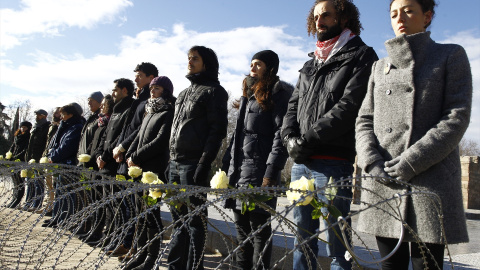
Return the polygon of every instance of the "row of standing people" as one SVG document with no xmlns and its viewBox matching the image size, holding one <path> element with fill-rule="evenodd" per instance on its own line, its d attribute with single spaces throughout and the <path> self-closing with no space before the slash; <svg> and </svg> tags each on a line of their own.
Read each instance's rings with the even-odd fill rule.
<svg viewBox="0 0 480 270">
<path fill-rule="evenodd" d="M 426 30 L 433 17 L 435 4 L 434 0 L 392 0 L 390 6 L 391 21 L 396 37 L 386 42 L 388 57 L 378 61 L 377 54 L 359 38 L 361 27 L 358 10 L 351 1 L 316 0 L 311 9 L 307 21 L 308 33 L 317 37 L 316 49 L 301 69 L 295 89 L 277 78 L 279 58 L 272 50 L 261 51 L 253 56 L 249 75 L 244 79 L 242 97 L 234 103 L 238 113 L 236 128 L 223 161 L 223 170 L 228 172 L 231 185 L 240 188 L 246 185 L 263 186 L 279 185 L 281 171 L 289 155 L 293 160 L 292 181 L 304 176 L 315 179 L 315 188 L 322 189 L 331 177 L 335 180 L 352 177 L 355 154 L 361 168 L 374 178 L 364 180 L 364 186 L 381 194 L 392 194 L 414 191 L 411 187 L 390 183 L 389 179 L 407 182 L 438 195 L 443 203 L 442 220 L 434 213 L 435 206 L 413 196 L 402 204 L 404 221 L 425 241 L 432 256 L 421 257 L 421 247 L 408 235 L 397 253 L 382 263 L 383 269 L 407 268 L 411 256 L 414 269 L 420 269 L 425 265 L 443 267 L 444 245 L 468 241 L 461 197 L 458 143 L 467 127 L 470 114 L 472 85 L 471 74 L 465 51 L 459 45 L 441 45 L 434 42 Z M 227 93 L 218 82 L 218 59 L 211 49 L 195 45 L 188 53 L 188 75 L 191 85 L 180 93 L 175 103 L 170 105 L 165 142 L 161 145 L 171 156 L 155 164 L 169 182 L 187 185 L 207 186 L 212 162 L 216 156 L 227 129 Z M 137 74 L 138 99 L 132 100 L 133 86 L 117 79 L 112 94 L 115 104 L 95 161 L 100 171 L 113 176 L 132 165 L 147 166 L 140 154 L 143 131 L 148 130 L 153 116 L 144 118 L 158 103 L 153 101 L 156 75 L 135 70 Z M 207 209 L 195 216 L 186 225 L 178 221 L 192 209 L 185 207 L 171 210 L 177 231 L 171 241 L 168 262 L 170 269 L 202 269 L 205 244 Z M 360 215 L 359 230 L 375 235 L 382 257 L 393 251 L 397 241 L 397 222 L 383 210 L 368 209 Z M 237 262 L 241 269 L 270 268 L 271 245 L 265 247 L 272 230 L 267 225 L 247 247 L 238 251 Z M 259 209 L 241 215 L 238 202 L 227 200 L 224 207 L 233 209 L 238 241 L 242 241 L 269 219 L 269 214 Z M 311 218 L 312 206 L 294 207 L 294 221 L 298 226 L 296 244 L 319 229 L 319 221 Z M 333 233 L 335 227 L 327 231 L 327 253 L 333 260 L 330 269 L 351 269 L 351 263 L 345 259 L 345 245 Z M 307 242 L 308 248 L 297 248 L 294 253 L 294 269 L 315 269 L 318 245 L 315 239 Z M 350 208 L 351 188 L 341 188 L 333 203 L 345 216 Z M 193 206 L 204 204 L 206 197 L 191 197 Z M 377 203 L 379 199 L 366 195 L 362 199 L 368 204 Z M 111 253 L 133 248 L 124 242 Z M 142 76 L 150 77 L 150 83 L 138 88 Z M 148 92 L 149 85 L 153 97 L 140 100 Z M 263 257 L 258 256 L 265 249 Z"/>
</svg>

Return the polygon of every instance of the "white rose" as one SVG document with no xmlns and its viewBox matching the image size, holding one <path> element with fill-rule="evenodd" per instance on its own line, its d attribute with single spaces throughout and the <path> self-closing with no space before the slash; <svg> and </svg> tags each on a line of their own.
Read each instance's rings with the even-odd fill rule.
<svg viewBox="0 0 480 270">
<path fill-rule="evenodd" d="M 42 157 L 39 162 L 40 163 L 49 163 L 48 158 L 46 157 Z"/>
<path fill-rule="evenodd" d="M 27 177 L 28 173 L 29 172 L 25 169 L 23 170 L 21 170 L 20 175 L 23 179 L 24 178 Z"/>
<path fill-rule="evenodd" d="M 149 189 L 149 196 L 153 198 L 154 199 L 156 199 L 161 198 L 162 194 L 161 190 L 159 189 Z"/>
<path fill-rule="evenodd" d="M 329 181 L 325 190 L 325 195 L 327 199 L 331 201 L 334 200 L 335 196 L 337 193 L 337 187 L 336 187 L 332 177 L 330 177 Z"/>
<path fill-rule="evenodd" d="M 4 160 L 4 156 L 2 155 L 0 155 L 0 161 L 3 160 Z"/>
<path fill-rule="evenodd" d="M 86 154 L 80 154 L 78 157 L 78 161 L 81 162 L 86 163 L 90 161 L 91 157 L 90 155 Z"/>
<path fill-rule="evenodd" d="M 154 173 L 150 171 L 146 172 L 143 172 L 143 176 L 142 177 L 141 182 L 147 184 L 151 184 L 158 179 L 158 176 Z M 130 172 L 129 173 L 130 175 Z"/>
<path fill-rule="evenodd" d="M 228 188 L 229 180 L 225 172 L 219 169 L 216 173 L 212 178 L 210 182 L 211 188 L 214 189 L 226 189 Z"/>
<path fill-rule="evenodd" d="M 291 182 L 289 188 L 297 190 L 302 190 L 300 191 L 290 191 L 290 190 L 286 192 L 287 198 L 290 202 L 292 204 L 293 204 L 298 201 L 303 197 L 303 201 L 298 203 L 298 205 L 308 205 L 311 201 L 313 198 L 314 193 L 305 197 L 306 193 L 307 192 L 300 192 L 303 191 L 313 191 L 315 190 L 314 183 L 314 179 L 309 180 L 303 176 L 299 180 Z"/>
<path fill-rule="evenodd" d="M 10 160 L 11 159 L 13 154 L 9 151 L 8 151 L 5 156 L 6 161 L 7 160 Z"/>
<path fill-rule="evenodd" d="M 133 167 L 129 167 L 128 171 L 128 175 L 132 177 L 133 178 L 135 178 L 141 175 L 142 175 L 142 169 L 140 167 L 136 166 L 131 166 Z"/>
<path fill-rule="evenodd" d="M 35 159 L 32 159 L 27 162 L 30 164 L 36 163 Z"/>
</svg>

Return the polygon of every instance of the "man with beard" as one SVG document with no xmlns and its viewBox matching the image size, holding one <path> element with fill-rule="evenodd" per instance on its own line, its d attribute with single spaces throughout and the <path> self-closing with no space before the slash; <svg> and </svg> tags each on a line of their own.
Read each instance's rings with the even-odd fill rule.
<svg viewBox="0 0 480 270">
<path fill-rule="evenodd" d="M 209 185 L 211 164 L 216 157 L 223 139 L 227 132 L 227 106 L 228 94 L 220 84 L 218 78 L 219 65 L 217 56 L 212 49 L 202 46 L 193 46 L 188 53 L 188 73 L 186 77 L 192 84 L 181 92 L 176 101 L 175 110 L 170 139 L 170 162 L 168 172 L 169 182 L 184 185 L 195 185 L 205 187 Z M 179 220 L 185 218 L 187 214 L 193 212 L 195 207 L 205 203 L 206 194 L 197 194 L 189 198 L 190 206 L 183 205 L 178 209 L 172 206 L 171 211 L 177 233 L 173 235 L 170 245 L 170 252 L 168 256 L 168 269 L 196 269 L 203 270 L 203 259 L 206 237 L 206 232 L 208 213 L 206 208 L 187 220 L 185 225 Z"/>
<path fill-rule="evenodd" d="M 282 138 L 290 156 L 295 162 L 292 168 L 292 181 L 298 180 L 303 176 L 315 180 L 315 189 L 323 189 L 331 178 L 335 181 L 352 176 L 355 156 L 355 143 L 354 132 L 355 120 L 367 89 L 368 80 L 373 62 L 378 59 L 373 49 L 365 45 L 359 36 L 361 27 L 358 9 L 350 0 L 317 0 L 311 9 L 307 21 L 307 33 L 317 37 L 316 51 L 308 55 L 313 58 L 306 62 L 300 72 L 299 79 L 291 98 L 282 128 Z M 319 229 L 319 219 L 312 219 L 312 205 L 294 207 L 294 221 L 298 226 L 296 244 L 300 244 Z M 346 250 L 338 235 L 340 231 L 336 225 L 336 235 L 333 228 L 327 231 L 327 253 L 332 258 L 331 269 L 351 269 L 351 263 L 344 258 Z M 317 238 L 313 238 L 302 247 L 298 246 L 294 253 L 294 269 L 316 269 L 318 251 Z M 349 213 L 352 194 L 351 187 L 339 187 L 337 195 L 332 204 L 345 216 Z M 332 214 L 326 224 L 337 222 Z M 328 202 L 324 195 L 319 195 L 317 199 Z M 343 181 L 342 186 L 352 184 Z"/>
</svg>

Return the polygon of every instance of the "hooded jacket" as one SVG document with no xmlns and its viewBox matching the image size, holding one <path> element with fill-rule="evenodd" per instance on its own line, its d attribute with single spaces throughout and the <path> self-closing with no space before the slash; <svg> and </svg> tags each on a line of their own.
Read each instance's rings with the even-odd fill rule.
<svg viewBox="0 0 480 270">
<path fill-rule="evenodd" d="M 217 79 L 213 79 L 203 72 L 195 75 L 187 75 L 187 78 L 191 81 L 191 85 L 180 93 L 175 104 L 175 113 L 172 126 L 170 141 L 170 159 L 177 161 L 192 161 L 210 166 L 217 154 L 223 140 L 227 132 L 228 116 L 227 107 L 228 95 Z"/>
</svg>

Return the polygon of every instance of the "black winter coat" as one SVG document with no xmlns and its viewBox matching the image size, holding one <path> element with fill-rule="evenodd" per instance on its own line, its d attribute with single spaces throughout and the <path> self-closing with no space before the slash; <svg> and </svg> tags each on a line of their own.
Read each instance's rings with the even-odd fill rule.
<svg viewBox="0 0 480 270">
<path fill-rule="evenodd" d="M 139 95 L 138 99 L 134 99 L 132 103 L 129 111 L 122 131 L 117 142 L 116 146 L 121 144 L 124 149 L 128 150 L 130 146 L 135 139 L 139 131 L 143 118 L 145 114 L 145 106 L 146 102 L 150 97 L 149 85 L 146 85 L 142 90 Z M 127 175 L 128 167 L 126 163 L 126 158 L 120 163 L 118 165 L 117 174 Z"/>
<path fill-rule="evenodd" d="M 25 134 L 20 133 L 16 136 L 14 137 L 14 141 L 9 150 L 12 154 L 12 158 L 9 160 L 13 161 L 18 159 L 21 161 L 25 161 L 25 154 L 28 147 L 30 135 L 30 132 L 23 133 Z"/>
<path fill-rule="evenodd" d="M 333 56 L 323 64 L 319 64 L 312 53 L 308 55 L 313 58 L 306 62 L 300 72 L 298 81 L 289 103 L 282 129 L 282 138 L 288 136 L 304 136 L 307 143 L 304 147 L 315 150 L 314 155 L 320 155 L 338 157 L 354 162 L 355 156 L 355 122 L 358 112 L 366 93 L 368 81 L 372 65 L 378 58 L 374 50 L 363 42 L 360 37 L 356 36 L 349 41 Z"/>
<path fill-rule="evenodd" d="M 230 185 L 239 188 L 246 187 L 250 184 L 256 187 L 262 186 L 263 178 L 272 178 L 278 186 L 281 180 L 280 173 L 284 167 L 288 157 L 288 153 L 283 145 L 280 132 L 285 114 L 287 110 L 287 106 L 293 90 L 293 86 L 283 81 L 278 81 L 273 88 L 272 93 L 273 108 L 263 111 L 253 95 L 249 98 L 243 97 L 240 98 L 240 105 L 234 134 L 232 136 L 230 145 L 223 159 L 223 170 L 228 170 L 228 174 L 230 181 Z M 227 202 L 226 207 L 241 209 L 241 201 L 237 200 L 236 204 Z M 276 200 L 272 199 L 266 203 L 275 209 Z"/>
<path fill-rule="evenodd" d="M 217 154 L 223 139 L 226 135 L 228 122 L 227 115 L 227 107 L 228 95 L 224 88 L 219 84 L 218 80 L 207 77 L 206 73 L 201 73 L 197 75 L 187 75 L 187 78 L 191 81 L 191 85 L 180 93 L 175 104 L 175 114 L 173 122 L 170 140 L 170 159 L 177 161 L 193 161 L 210 166 Z"/>
<path fill-rule="evenodd" d="M 167 182 L 163 177 L 163 173 L 165 172 L 169 159 L 169 142 L 172 122 L 173 122 L 174 109 L 173 105 L 164 101 L 159 112 L 153 113 L 146 113 L 138 133 L 135 139 L 127 151 L 126 158 L 131 158 L 133 163 L 141 167 L 144 172 L 149 171 L 156 173 L 162 181 Z"/>
<path fill-rule="evenodd" d="M 78 151 L 77 156 L 81 154 L 90 154 L 93 140 L 95 133 L 98 128 L 98 115 L 101 110 L 97 110 L 97 111 L 91 114 L 86 121 L 82 129 L 81 133 L 81 137 Z M 90 161 L 85 164 L 79 161 L 78 166 L 84 166 L 88 168 L 95 167 L 96 163 L 95 158 L 91 158 Z"/>
<path fill-rule="evenodd" d="M 45 121 L 39 125 L 35 125 L 31 132 L 28 147 L 25 156 L 25 161 L 29 161 L 33 158 L 38 163 L 45 149 L 47 141 L 48 133 L 50 125 L 50 121 Z"/>
<path fill-rule="evenodd" d="M 87 154 L 88 154 L 92 157 L 93 161 L 93 164 L 89 167 L 93 167 L 93 169 L 98 171 L 98 166 L 96 162 L 96 154 L 100 147 L 104 145 L 101 142 L 103 136 L 105 132 L 108 124 L 107 122 L 107 125 L 103 126 L 97 128 L 94 134 L 91 145 Z"/>
<path fill-rule="evenodd" d="M 80 140 L 81 130 L 83 126 L 83 120 L 79 117 L 72 117 L 65 121 L 63 119 L 60 124 L 56 133 L 52 139 L 50 149 L 47 157 L 51 159 L 53 163 L 60 163 L 64 164 L 75 165 L 78 161 L 76 154 L 77 154 Z"/>
<path fill-rule="evenodd" d="M 117 171 L 117 163 L 113 157 L 113 150 L 117 144 L 119 136 L 125 123 L 126 118 L 134 98 L 127 96 L 121 100 L 114 106 L 113 111 L 108 124 L 100 142 L 100 144 L 95 154 L 96 159 L 100 156 L 106 164 L 100 171 L 101 173 L 112 176 L 115 176 Z"/>
</svg>

